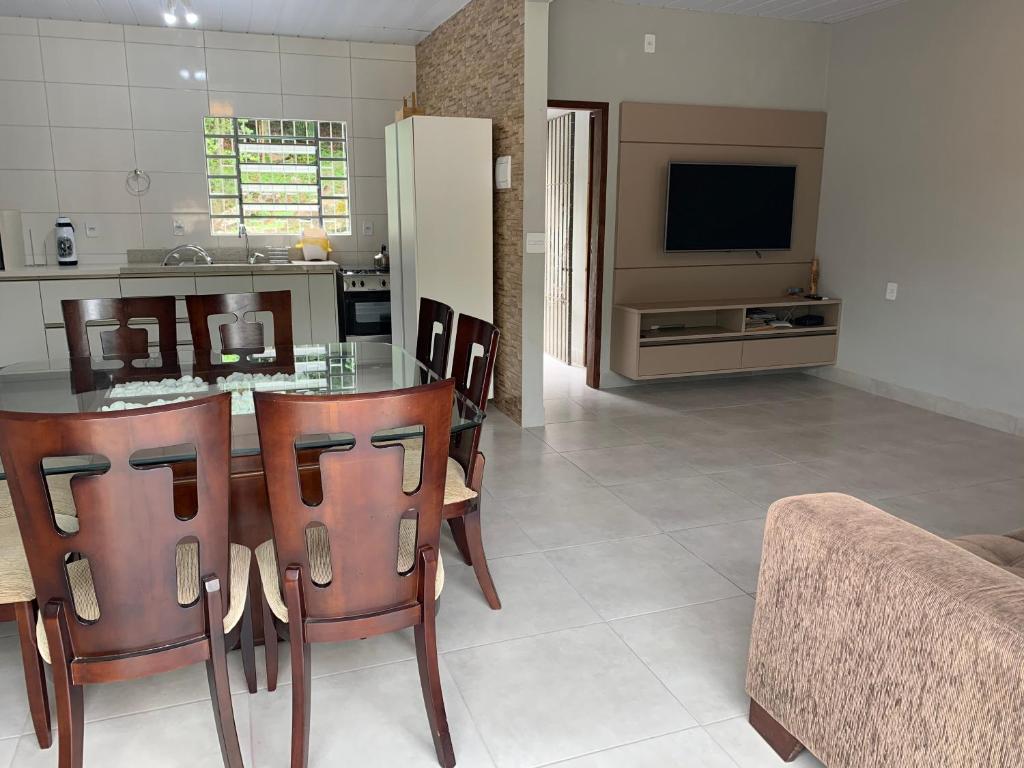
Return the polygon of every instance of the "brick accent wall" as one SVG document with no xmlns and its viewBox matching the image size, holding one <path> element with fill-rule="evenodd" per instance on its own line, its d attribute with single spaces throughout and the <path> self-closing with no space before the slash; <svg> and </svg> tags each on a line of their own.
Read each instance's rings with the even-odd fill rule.
<svg viewBox="0 0 1024 768">
<path fill-rule="evenodd" d="M 512 156 L 512 189 L 494 190 L 494 322 L 502 333 L 495 369 L 495 405 L 517 421 L 521 421 L 522 397 L 523 185 L 524 138 L 524 0 L 473 0 L 416 47 L 417 93 L 420 104 L 427 115 L 488 118 L 493 120 L 494 157 L 508 155 Z"/>
</svg>

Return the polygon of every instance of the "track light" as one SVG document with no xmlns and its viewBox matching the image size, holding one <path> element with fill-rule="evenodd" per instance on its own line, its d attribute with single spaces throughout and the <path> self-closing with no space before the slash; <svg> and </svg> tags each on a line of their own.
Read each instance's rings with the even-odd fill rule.
<svg viewBox="0 0 1024 768">
<path fill-rule="evenodd" d="M 162 15 L 166 24 L 170 26 L 175 26 L 178 22 L 177 8 L 179 4 L 179 0 L 162 0 Z M 184 13 L 184 19 L 189 26 L 195 26 L 199 20 L 199 14 L 194 10 L 193 0 L 180 0 L 180 5 Z"/>
<path fill-rule="evenodd" d="M 163 11 L 163 18 L 166 24 L 170 26 L 176 25 L 178 20 L 175 10 L 175 5 L 174 0 L 165 0 Z"/>
</svg>

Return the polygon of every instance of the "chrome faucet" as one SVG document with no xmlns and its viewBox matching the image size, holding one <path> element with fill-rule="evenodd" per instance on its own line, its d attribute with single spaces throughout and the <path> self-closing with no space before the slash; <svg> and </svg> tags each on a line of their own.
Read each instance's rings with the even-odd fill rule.
<svg viewBox="0 0 1024 768">
<path fill-rule="evenodd" d="M 213 264 L 213 259 L 207 251 L 203 247 L 192 244 L 186 244 L 173 249 L 166 254 L 162 262 L 162 266 L 168 266 L 174 259 L 177 265 L 182 264 L 181 253 L 185 251 L 191 251 L 193 256 L 192 263 L 195 264 L 201 263 L 208 265 Z"/>
<path fill-rule="evenodd" d="M 238 230 L 238 237 L 245 239 L 245 245 L 246 261 L 251 265 L 255 265 L 260 258 L 266 261 L 269 261 L 268 257 L 264 254 L 258 251 L 252 251 L 250 248 L 249 239 L 246 226 L 241 224 Z"/>
</svg>

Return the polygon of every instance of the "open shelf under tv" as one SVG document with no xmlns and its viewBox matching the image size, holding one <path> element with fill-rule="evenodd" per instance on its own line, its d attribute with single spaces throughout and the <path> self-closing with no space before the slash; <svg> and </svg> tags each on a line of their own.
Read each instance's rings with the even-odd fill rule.
<svg viewBox="0 0 1024 768">
<path fill-rule="evenodd" d="M 612 369 L 629 378 L 641 380 L 682 376 L 826 365 L 835 362 L 842 301 L 837 299 L 811 300 L 800 297 L 755 297 L 753 298 L 618 304 L 613 308 Z M 756 309 L 770 311 L 780 319 L 791 320 L 809 314 L 822 315 L 823 325 L 782 327 L 752 326 L 747 312 Z"/>
</svg>

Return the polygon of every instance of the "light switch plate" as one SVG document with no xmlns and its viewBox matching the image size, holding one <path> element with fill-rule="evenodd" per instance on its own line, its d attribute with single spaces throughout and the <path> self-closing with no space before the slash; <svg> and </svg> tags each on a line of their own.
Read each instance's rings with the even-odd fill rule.
<svg viewBox="0 0 1024 768">
<path fill-rule="evenodd" d="M 86 232 L 86 236 L 89 238 L 94 238 L 99 236 L 99 229 L 96 223 L 87 221 L 85 226 Z"/>
<path fill-rule="evenodd" d="M 526 236 L 526 252 L 533 254 L 541 254 L 545 253 L 545 245 L 546 237 L 544 232 L 537 233 L 528 233 Z"/>
<path fill-rule="evenodd" d="M 888 282 L 886 288 L 885 299 L 889 301 L 895 301 L 897 297 L 898 289 L 898 284 L 894 282 Z"/>
<path fill-rule="evenodd" d="M 183 221 L 179 219 L 172 219 L 172 231 L 174 236 L 185 236 L 185 227 Z"/>
<path fill-rule="evenodd" d="M 374 233 L 374 229 L 373 222 L 369 220 L 364 220 L 361 225 L 362 235 L 365 236 L 372 236 Z"/>
<path fill-rule="evenodd" d="M 507 189 L 511 188 L 511 156 L 499 156 L 495 163 L 495 185 L 496 189 Z"/>
<path fill-rule="evenodd" d="M 646 34 L 644 40 L 644 52 L 650 54 L 655 53 L 656 49 L 656 34 Z"/>
</svg>

